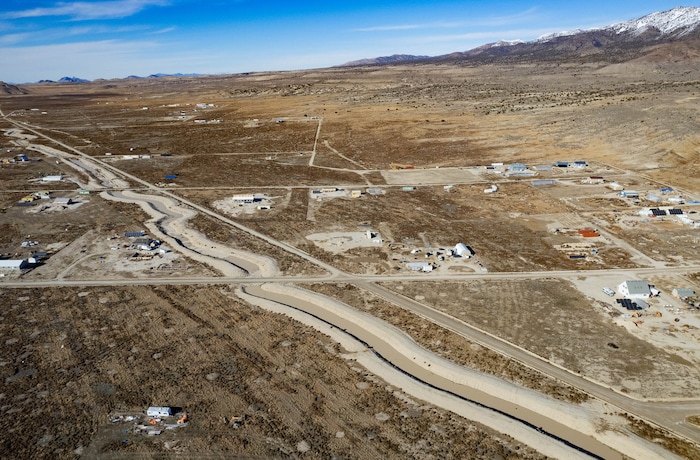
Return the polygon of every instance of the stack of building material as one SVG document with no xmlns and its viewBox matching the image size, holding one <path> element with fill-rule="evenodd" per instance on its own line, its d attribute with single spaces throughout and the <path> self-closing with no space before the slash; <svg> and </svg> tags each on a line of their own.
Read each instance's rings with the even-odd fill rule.
<svg viewBox="0 0 700 460">
<path fill-rule="evenodd" d="M 596 230 L 592 229 L 579 229 L 578 231 L 579 235 L 580 235 L 585 238 L 595 237 L 599 237 L 601 235 Z"/>
</svg>

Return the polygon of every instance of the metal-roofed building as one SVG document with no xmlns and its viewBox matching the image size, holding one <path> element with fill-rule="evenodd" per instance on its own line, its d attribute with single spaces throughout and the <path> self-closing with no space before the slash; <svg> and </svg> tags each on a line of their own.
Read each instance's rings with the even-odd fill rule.
<svg viewBox="0 0 700 460">
<path fill-rule="evenodd" d="M 672 291 L 672 295 L 675 297 L 683 300 L 688 298 L 695 297 L 696 295 L 695 291 L 693 289 L 687 288 L 674 288 Z"/>
<path fill-rule="evenodd" d="M 407 267 L 413 271 L 431 272 L 433 270 L 433 266 L 430 263 L 426 262 L 409 262 L 408 264 L 407 262 Z"/>
<path fill-rule="evenodd" d="M 465 258 L 469 258 L 473 255 L 471 250 L 463 243 L 458 243 L 454 248 L 452 253 L 456 256 Z"/>
<path fill-rule="evenodd" d="M 29 268 L 29 261 L 26 259 L 21 260 L 15 259 L 6 259 L 4 260 L 0 260 L 0 270 L 19 270 Z"/>
<path fill-rule="evenodd" d="M 622 295 L 631 299 L 638 298 L 648 298 L 651 296 L 651 292 L 649 284 L 645 281 L 641 280 L 629 280 L 622 283 L 618 286 L 618 290 Z"/>
</svg>

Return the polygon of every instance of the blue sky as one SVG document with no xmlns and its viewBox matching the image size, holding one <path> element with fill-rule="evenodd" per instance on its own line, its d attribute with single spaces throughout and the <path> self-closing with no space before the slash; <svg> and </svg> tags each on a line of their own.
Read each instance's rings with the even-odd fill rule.
<svg viewBox="0 0 700 460">
<path fill-rule="evenodd" d="M 546 0 L 532 2 L 499 0 L 489 1 L 382 1 L 360 0 L 333 1 L 223 0 L 132 0 L 76 1 L 0 0 L 0 81 L 21 83 L 72 76 L 91 79 L 178 72 L 216 74 L 327 67 L 358 59 L 396 54 L 437 55 L 466 50 L 497 40 L 533 39 L 545 34 L 579 28 L 599 27 L 680 6 L 672 1 L 620 0 L 569 2 Z"/>
</svg>

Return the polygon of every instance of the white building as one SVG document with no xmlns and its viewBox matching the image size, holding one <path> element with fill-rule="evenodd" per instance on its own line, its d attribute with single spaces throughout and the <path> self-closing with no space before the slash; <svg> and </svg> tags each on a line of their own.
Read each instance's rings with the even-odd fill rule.
<svg viewBox="0 0 700 460">
<path fill-rule="evenodd" d="M 253 203 L 255 200 L 255 196 L 253 195 L 235 195 L 231 198 L 234 202 Z"/>
<path fill-rule="evenodd" d="M 469 258 L 473 255 L 472 253 L 466 245 L 462 243 L 458 243 L 454 248 L 453 250 L 453 254 L 458 257 Z"/>
<path fill-rule="evenodd" d="M 433 266 L 430 263 L 426 262 L 410 262 L 408 263 L 407 264 L 408 268 L 414 271 L 430 272 L 433 270 Z"/>
<path fill-rule="evenodd" d="M 637 298 L 649 298 L 651 295 L 651 290 L 649 285 L 646 281 L 638 280 L 629 280 L 622 283 L 618 286 L 618 290 L 624 297 L 632 299 Z"/>
<path fill-rule="evenodd" d="M 64 178 L 60 175 L 52 175 L 50 176 L 44 176 L 42 179 L 43 182 L 53 182 L 62 181 L 63 179 Z"/>
<path fill-rule="evenodd" d="M 12 260 L 8 259 L 6 260 L 0 260 L 0 270 L 17 270 L 29 268 L 29 262 L 27 259 L 19 260 Z"/>
</svg>

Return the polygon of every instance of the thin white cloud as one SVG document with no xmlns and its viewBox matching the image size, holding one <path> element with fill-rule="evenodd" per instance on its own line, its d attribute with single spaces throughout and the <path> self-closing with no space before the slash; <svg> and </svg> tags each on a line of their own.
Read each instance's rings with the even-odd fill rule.
<svg viewBox="0 0 700 460">
<path fill-rule="evenodd" d="M 201 47 L 188 48 L 186 43 L 164 43 L 154 40 L 123 41 L 118 39 L 61 44 L 32 46 L 0 46 L 0 67 L 3 81 L 15 83 L 35 82 L 44 79 L 58 79 L 64 76 L 74 76 L 93 80 L 100 78 L 121 78 L 131 75 L 146 76 L 155 73 L 214 73 L 231 72 L 233 58 L 221 50 L 208 50 L 204 53 Z"/>
<path fill-rule="evenodd" d="M 39 46 L 42 44 L 58 44 L 63 41 L 68 40 L 74 40 L 78 37 L 84 36 L 90 39 L 97 39 L 97 37 L 112 37 L 116 34 L 133 34 L 138 32 L 147 33 L 151 26 L 143 25 L 136 25 L 113 27 L 109 27 L 105 25 L 88 25 L 84 26 L 79 26 L 63 28 L 51 28 L 43 30 L 40 33 L 35 31 L 29 32 L 20 32 L 4 34 L 0 34 L 0 46 Z"/>
<path fill-rule="evenodd" d="M 352 31 L 357 32 L 364 32 L 387 31 L 406 30 L 421 29 L 430 27 L 434 27 L 427 24 L 405 24 L 401 25 L 386 25 L 352 29 Z"/>
<path fill-rule="evenodd" d="M 511 25 L 534 20 L 537 16 L 535 7 L 527 10 L 509 15 L 480 18 L 461 21 L 448 21 L 432 22 L 416 24 L 393 24 L 351 29 L 355 32 L 397 31 L 406 30 L 429 29 L 443 29 L 465 27 L 490 27 Z"/>
<path fill-rule="evenodd" d="M 43 79 L 55 79 L 68 75 L 92 79 L 112 75 L 126 75 L 129 67 L 151 66 L 155 64 L 149 51 L 159 50 L 157 42 L 121 42 L 113 40 L 100 41 L 53 45 L 21 47 L 0 47 L 0 68 L 4 68 L 3 78 L 8 81 L 20 82 L 37 81 Z"/>
<path fill-rule="evenodd" d="M 456 42 L 465 41 L 488 40 L 516 40 L 520 39 L 527 40 L 533 39 L 545 34 L 551 33 L 551 29 L 518 29 L 516 30 L 501 30 L 472 32 L 460 34 L 452 34 L 438 35 L 407 37 L 401 41 L 410 44 L 423 43 Z"/>
<path fill-rule="evenodd" d="M 73 20 L 117 19 L 127 17 L 135 14 L 150 6 L 163 6 L 167 5 L 167 0 L 110 0 L 112 1 L 94 2 L 60 2 L 51 7 L 38 8 L 4 13 L 0 17 L 8 19 L 34 18 L 38 17 L 59 16 L 66 16 Z"/>
<path fill-rule="evenodd" d="M 154 31 L 149 34 L 153 35 L 156 35 L 168 33 L 173 31 L 177 30 L 177 27 L 172 26 L 170 27 L 169 27 Z"/>
<path fill-rule="evenodd" d="M 16 33 L 14 34 L 7 34 L 0 36 L 0 46 L 4 46 L 13 45 L 20 43 L 32 35 L 29 33 Z"/>
</svg>

